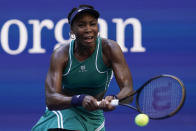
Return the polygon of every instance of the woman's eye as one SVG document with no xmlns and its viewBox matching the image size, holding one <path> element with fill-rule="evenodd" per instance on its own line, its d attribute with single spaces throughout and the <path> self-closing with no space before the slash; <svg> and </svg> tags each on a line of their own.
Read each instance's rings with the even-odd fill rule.
<svg viewBox="0 0 196 131">
<path fill-rule="evenodd" d="M 85 25 L 83 24 L 78 24 L 79 27 L 83 27 Z"/>
<path fill-rule="evenodd" d="M 92 26 L 95 26 L 97 24 L 95 23 L 91 23 Z"/>
<path fill-rule="evenodd" d="M 85 25 L 82 23 L 78 23 L 79 28 L 80 27 L 84 27 Z"/>
</svg>

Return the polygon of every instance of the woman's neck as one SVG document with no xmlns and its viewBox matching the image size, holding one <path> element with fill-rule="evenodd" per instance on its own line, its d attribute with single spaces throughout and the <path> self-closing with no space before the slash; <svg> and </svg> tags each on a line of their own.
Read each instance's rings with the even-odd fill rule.
<svg viewBox="0 0 196 131">
<path fill-rule="evenodd" d="M 92 55 L 92 54 L 94 51 L 96 47 L 96 43 L 87 45 L 80 43 L 77 41 L 75 41 L 74 51 L 77 55 L 87 57 L 91 55 Z"/>
</svg>

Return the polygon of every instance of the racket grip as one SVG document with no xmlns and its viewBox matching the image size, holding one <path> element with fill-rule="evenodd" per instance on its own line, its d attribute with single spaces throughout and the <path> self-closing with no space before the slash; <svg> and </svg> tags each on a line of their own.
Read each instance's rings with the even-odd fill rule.
<svg viewBox="0 0 196 131">
<path fill-rule="evenodd" d="M 118 106 L 119 104 L 119 100 L 117 99 L 113 100 L 109 103 L 113 106 Z M 98 106 L 101 102 L 102 101 L 97 101 Z"/>
</svg>

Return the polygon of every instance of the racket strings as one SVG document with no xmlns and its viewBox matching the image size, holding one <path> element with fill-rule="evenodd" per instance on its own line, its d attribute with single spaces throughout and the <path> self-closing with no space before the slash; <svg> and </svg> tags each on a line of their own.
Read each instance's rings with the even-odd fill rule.
<svg viewBox="0 0 196 131">
<path fill-rule="evenodd" d="M 163 117 L 170 114 L 176 110 L 180 103 L 182 98 L 182 88 L 178 81 L 172 78 L 168 77 L 162 77 L 152 81 L 148 84 L 146 86 L 140 93 L 139 100 L 139 105 L 140 109 L 143 113 L 147 114 L 152 118 L 158 118 Z"/>
</svg>

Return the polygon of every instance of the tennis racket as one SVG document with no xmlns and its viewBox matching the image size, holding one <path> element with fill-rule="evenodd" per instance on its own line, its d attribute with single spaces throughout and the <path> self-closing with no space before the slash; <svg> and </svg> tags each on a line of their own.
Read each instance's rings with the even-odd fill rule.
<svg viewBox="0 0 196 131">
<path fill-rule="evenodd" d="M 136 95 L 136 105 L 134 106 L 129 104 L 125 104 L 121 102 L 127 98 L 126 96 L 125 98 L 118 100 L 118 99 L 110 101 L 113 106 L 119 106 L 117 105 L 124 106 L 136 110 L 140 113 L 143 113 L 148 115 L 150 119 L 164 119 L 172 116 L 176 114 L 182 107 L 184 103 L 186 93 L 184 85 L 180 79 L 176 77 L 171 75 L 165 74 L 166 75 L 162 75 L 154 77 L 149 80 L 145 83 L 138 89 L 128 97 Z M 100 103 L 99 101 L 98 104 Z"/>
</svg>

